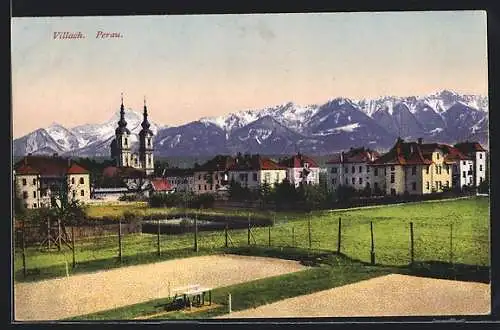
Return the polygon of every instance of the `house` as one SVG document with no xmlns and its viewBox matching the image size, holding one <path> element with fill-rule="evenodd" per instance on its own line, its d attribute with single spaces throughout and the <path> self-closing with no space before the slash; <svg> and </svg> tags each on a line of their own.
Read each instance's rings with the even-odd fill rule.
<svg viewBox="0 0 500 330">
<path fill-rule="evenodd" d="M 465 155 L 458 149 L 454 147 L 447 145 L 441 145 L 445 151 L 446 155 L 445 157 L 448 162 L 452 164 L 452 187 L 458 188 L 462 189 L 464 186 L 470 187 L 475 185 L 474 177 L 474 160 L 469 156 Z"/>
<path fill-rule="evenodd" d="M 277 183 L 283 182 L 287 176 L 288 168 L 279 164 L 268 158 L 263 157 L 259 155 L 247 155 L 243 156 L 239 155 L 235 159 L 233 164 L 229 169 L 229 180 L 233 180 L 238 183 L 243 187 L 246 187 L 250 189 L 258 189 L 265 183 L 269 184 L 272 188 Z"/>
<path fill-rule="evenodd" d="M 474 179 L 474 185 L 479 186 L 486 178 L 486 150 L 477 142 L 471 142 L 468 141 L 460 143 L 454 145 L 460 152 L 469 157 L 474 161 L 473 173 Z"/>
<path fill-rule="evenodd" d="M 155 178 L 150 180 L 148 184 L 147 189 L 145 189 L 145 196 L 148 197 L 154 194 L 167 194 L 172 193 L 176 190 L 171 186 L 166 178 Z"/>
<path fill-rule="evenodd" d="M 14 165 L 14 172 L 15 192 L 19 198 L 21 198 L 25 207 L 30 208 L 50 207 L 52 197 L 58 196 L 65 191 L 68 195 L 68 198 L 84 202 L 90 201 L 90 172 L 86 169 L 71 159 L 59 157 L 56 153 L 52 156 L 36 156 L 28 155 Z"/>
<path fill-rule="evenodd" d="M 327 172 L 327 181 L 329 189 L 336 190 L 340 185 L 352 187 L 357 190 L 361 190 L 366 187 L 370 188 L 371 184 L 372 176 L 370 164 L 380 156 L 380 153 L 367 148 L 361 147 L 359 148 L 352 148 L 348 151 L 335 154 L 326 162 Z"/>
<path fill-rule="evenodd" d="M 421 139 L 416 142 L 405 142 L 399 137 L 395 144 L 390 151 L 384 154 L 370 164 L 373 170 L 371 171 L 373 187 L 374 191 L 379 190 L 391 195 L 398 195 L 406 193 L 413 194 L 426 194 L 434 192 L 441 192 L 446 187 L 451 188 L 452 180 L 452 168 L 453 162 L 446 158 L 445 148 L 441 145 L 436 143 L 428 144 L 423 144 Z"/>
<path fill-rule="evenodd" d="M 229 184 L 228 170 L 234 162 L 234 158 L 226 155 L 218 155 L 203 164 L 194 168 L 194 182 L 193 191 L 197 194 L 210 193 L 214 194 L 226 190 Z"/>
<path fill-rule="evenodd" d="M 288 158 L 283 159 L 279 161 L 279 165 L 287 168 L 286 178 L 296 187 L 302 184 L 311 184 L 315 185 L 319 184 L 319 175 L 320 169 L 318 165 L 314 159 L 305 155 L 298 153 L 298 154 Z"/>
<path fill-rule="evenodd" d="M 163 176 L 168 182 L 175 190 L 177 192 L 189 192 L 193 191 L 194 187 L 194 170 L 192 169 L 172 168 L 168 168 L 163 171 Z"/>
</svg>

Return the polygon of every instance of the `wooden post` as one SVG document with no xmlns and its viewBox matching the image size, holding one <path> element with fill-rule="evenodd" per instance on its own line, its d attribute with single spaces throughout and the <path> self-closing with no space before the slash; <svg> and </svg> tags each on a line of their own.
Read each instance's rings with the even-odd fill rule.
<svg viewBox="0 0 500 330">
<path fill-rule="evenodd" d="M 375 263 L 375 259 L 374 244 L 373 227 L 373 223 L 371 220 L 370 224 L 371 236 L 371 264 L 374 265 Z"/>
<path fill-rule="evenodd" d="M 59 216 L 58 219 L 58 251 L 61 251 L 61 222 Z"/>
<path fill-rule="evenodd" d="M 231 293 L 228 293 L 228 312 L 231 313 L 232 311 L 232 304 L 231 297 Z"/>
<path fill-rule="evenodd" d="M 158 256 L 161 256 L 161 252 L 160 237 L 160 219 L 158 219 L 157 234 L 157 252 Z"/>
<path fill-rule="evenodd" d="M 308 218 L 308 235 L 309 245 L 309 249 L 313 248 L 312 247 L 312 240 L 311 225 L 311 221 L 309 216 Z"/>
<path fill-rule="evenodd" d="M 119 230 L 118 234 L 119 252 L 119 258 L 120 264 L 122 261 L 122 226 L 121 217 L 119 220 Z"/>
<path fill-rule="evenodd" d="M 228 225 L 226 222 L 225 229 L 225 248 L 228 248 Z"/>
<path fill-rule="evenodd" d="M 410 259 L 411 257 L 410 265 L 412 266 L 414 263 L 414 233 L 413 222 L 410 222 Z"/>
<path fill-rule="evenodd" d="M 72 268 L 75 268 L 76 266 L 75 248 L 75 239 L 74 230 L 74 226 L 73 224 L 71 228 L 72 238 Z"/>
<path fill-rule="evenodd" d="M 250 245 L 250 231 L 251 227 L 250 218 L 250 212 L 248 215 L 248 228 L 247 237 L 248 235 L 247 240 L 247 244 Z"/>
<path fill-rule="evenodd" d="M 294 226 L 292 226 L 292 247 L 295 247 L 295 239 Z"/>
<path fill-rule="evenodd" d="M 23 269 L 23 273 L 25 279 L 27 277 L 26 260 L 26 255 L 25 232 L 25 221 L 23 218 L 22 223 L 22 255 Z"/>
<path fill-rule="evenodd" d="M 338 234 L 337 249 L 337 253 L 340 254 L 341 248 L 341 217 L 339 217 L 338 224 Z"/>
<path fill-rule="evenodd" d="M 453 223 L 451 223 L 450 226 L 450 264 L 453 264 Z"/>
<path fill-rule="evenodd" d="M 269 247 L 271 247 L 271 226 L 269 226 L 268 229 L 268 237 Z"/>
<path fill-rule="evenodd" d="M 197 220 L 198 215 L 199 214 L 195 213 L 194 228 L 194 251 L 197 252 L 198 252 L 198 246 L 197 237 L 198 233 Z"/>
<path fill-rule="evenodd" d="M 48 246 L 49 251 L 51 248 L 51 241 L 50 224 L 50 217 L 47 217 L 47 230 Z"/>
</svg>

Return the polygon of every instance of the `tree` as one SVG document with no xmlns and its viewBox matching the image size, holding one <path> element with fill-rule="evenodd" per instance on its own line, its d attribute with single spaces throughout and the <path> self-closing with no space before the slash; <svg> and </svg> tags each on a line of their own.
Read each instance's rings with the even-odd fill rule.
<svg viewBox="0 0 500 330">
<path fill-rule="evenodd" d="M 478 193 L 484 194 L 488 194 L 489 192 L 489 181 L 487 178 L 486 180 L 482 181 L 478 187 Z"/>
</svg>

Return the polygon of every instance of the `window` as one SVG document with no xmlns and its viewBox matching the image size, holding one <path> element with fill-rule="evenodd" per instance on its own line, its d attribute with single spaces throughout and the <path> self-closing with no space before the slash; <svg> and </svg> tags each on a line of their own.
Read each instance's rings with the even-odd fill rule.
<svg viewBox="0 0 500 330">
<path fill-rule="evenodd" d="M 436 159 L 439 159 L 439 155 L 440 157 L 439 153 L 436 153 Z"/>
<path fill-rule="evenodd" d="M 479 166 L 479 171 L 482 171 L 483 169 L 482 165 Z"/>
<path fill-rule="evenodd" d="M 124 143 L 124 145 L 127 146 L 128 144 L 128 140 L 125 136 Z"/>
<path fill-rule="evenodd" d="M 28 197 L 28 192 L 24 191 L 23 192 L 23 199 L 27 199 Z"/>
<path fill-rule="evenodd" d="M 362 166 L 359 166 L 359 173 L 362 173 Z"/>
<path fill-rule="evenodd" d="M 416 166 L 413 166 L 412 169 L 412 175 L 416 175 Z"/>
<path fill-rule="evenodd" d="M 391 171 L 395 171 L 395 166 L 392 165 L 391 167 Z"/>
<path fill-rule="evenodd" d="M 439 171 L 439 174 L 442 174 L 442 167 L 440 164 L 438 167 Z"/>
<path fill-rule="evenodd" d="M 264 180 L 265 182 L 269 182 L 270 180 L 270 173 L 268 172 L 264 174 Z M 278 181 L 278 177 L 276 177 L 276 181 Z"/>
<path fill-rule="evenodd" d="M 466 178 L 466 171 L 463 171 L 463 176 L 462 174 L 463 178 Z"/>
<path fill-rule="evenodd" d="M 210 185 L 210 190 L 213 190 L 213 185 Z"/>
<path fill-rule="evenodd" d="M 416 182 L 412 182 L 412 190 L 415 191 L 416 191 Z"/>
<path fill-rule="evenodd" d="M 480 183 L 484 182 L 483 181 L 483 177 L 480 177 Z"/>
<path fill-rule="evenodd" d="M 446 181 L 446 186 L 448 189 L 449 185 L 449 181 Z"/>
<path fill-rule="evenodd" d="M 354 175 L 355 172 L 355 166 L 352 166 L 351 171 Z"/>
<path fill-rule="evenodd" d="M 344 167 L 344 170 L 347 175 L 348 172 L 348 167 Z"/>
<path fill-rule="evenodd" d="M 74 190 L 73 189 L 72 194 L 73 198 L 77 197 L 76 196 L 76 191 Z"/>
<path fill-rule="evenodd" d="M 355 178 L 353 176 L 352 180 L 352 184 L 355 184 Z"/>
<path fill-rule="evenodd" d="M 376 166 L 374 169 L 374 175 L 377 176 L 378 176 L 378 169 Z"/>
<path fill-rule="evenodd" d="M 378 190 L 379 186 L 378 188 L 378 184 L 376 181 L 374 184 L 374 189 L 377 190 Z"/>
<path fill-rule="evenodd" d="M 391 180 L 390 178 L 391 181 L 389 182 L 394 183 L 395 181 L 395 177 L 394 173 L 391 173 Z"/>
<path fill-rule="evenodd" d="M 46 197 L 47 195 L 47 190 L 44 190 L 43 193 L 43 195 L 41 196 Z"/>
<path fill-rule="evenodd" d="M 201 190 L 201 185 L 198 185 L 198 190 Z"/>
<path fill-rule="evenodd" d="M 391 188 L 391 195 L 394 196 L 396 195 L 396 190 L 393 188 Z"/>
<path fill-rule="evenodd" d="M 430 167 L 429 164 L 426 168 L 426 174 L 429 174 Z"/>
<path fill-rule="evenodd" d="M 483 156 L 481 152 L 479 155 L 480 160 L 481 159 L 484 158 L 481 156 Z"/>
<path fill-rule="evenodd" d="M 33 185 L 36 185 L 36 178 L 34 178 L 32 182 L 33 182 Z"/>
<path fill-rule="evenodd" d="M 37 208 L 37 204 L 35 202 L 33 205 L 33 208 Z"/>
<path fill-rule="evenodd" d="M 27 180 L 23 178 L 22 181 L 22 185 L 25 186 L 27 185 Z"/>
<path fill-rule="evenodd" d="M 309 167 L 309 163 L 305 162 L 304 165 L 304 166 L 307 170 Z"/>
<path fill-rule="evenodd" d="M 428 181 L 426 183 L 426 189 L 429 190 L 430 189 L 430 185 Z"/>
<path fill-rule="evenodd" d="M 446 171 L 448 175 L 450 171 L 450 166 L 448 165 L 446 165 Z"/>
<path fill-rule="evenodd" d="M 207 190 L 207 185 L 204 185 L 204 190 Z"/>
<path fill-rule="evenodd" d="M 36 198 L 37 196 L 36 191 L 33 191 L 33 198 Z"/>
<path fill-rule="evenodd" d="M 435 166 L 436 175 L 437 174 L 439 174 L 438 170 L 438 166 Z"/>
<path fill-rule="evenodd" d="M 337 172 L 337 167 L 332 167 L 331 169 L 331 173 L 332 173 L 336 174 Z"/>
<path fill-rule="evenodd" d="M 80 192 L 80 196 L 84 196 L 85 195 L 84 190 L 81 190 Z"/>
<path fill-rule="evenodd" d="M 71 184 L 74 184 L 75 182 L 75 180 L 72 176 L 71 180 Z"/>
<path fill-rule="evenodd" d="M 360 176 L 359 180 L 359 184 L 362 184 L 362 178 Z"/>
<path fill-rule="evenodd" d="M 334 179 L 336 178 L 332 179 L 332 185 L 336 185 L 336 179 Z"/>
<path fill-rule="evenodd" d="M 371 167 L 367 166 L 367 173 L 370 173 L 370 168 Z"/>
<path fill-rule="evenodd" d="M 253 173 L 253 181 L 257 181 L 257 173 Z"/>
</svg>

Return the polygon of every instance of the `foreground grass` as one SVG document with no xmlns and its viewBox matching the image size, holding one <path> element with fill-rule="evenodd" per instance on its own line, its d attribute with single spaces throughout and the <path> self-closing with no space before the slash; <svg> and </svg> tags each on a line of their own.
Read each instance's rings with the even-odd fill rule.
<svg viewBox="0 0 500 330">
<path fill-rule="evenodd" d="M 255 307 L 284 299 L 315 292 L 391 273 L 394 270 L 388 267 L 380 267 L 368 266 L 362 263 L 350 260 L 343 256 L 297 249 L 277 249 L 247 248 L 245 249 L 230 249 L 226 252 L 251 255 L 270 256 L 279 256 L 287 259 L 298 260 L 314 267 L 309 269 L 297 272 L 253 281 L 221 288 L 214 289 L 212 293 L 212 302 L 221 306 L 211 310 L 190 314 L 186 314 L 181 311 L 173 312 L 153 318 L 151 319 L 163 319 L 210 318 L 227 313 L 227 296 L 230 292 L 232 296 L 232 310 L 237 311 Z M 115 309 L 72 318 L 70 320 L 121 320 L 132 319 L 140 316 L 158 313 L 165 310 L 166 305 L 170 302 L 170 298 L 164 298 Z"/>
<path fill-rule="evenodd" d="M 459 264 L 489 266 L 489 199 L 483 197 L 446 201 L 417 203 L 333 212 L 325 211 L 308 214 L 277 214 L 277 223 L 271 229 L 271 246 L 309 248 L 308 219 L 311 224 L 311 249 L 337 251 L 338 218 L 342 218 L 341 252 L 349 257 L 369 263 L 371 246 L 370 221 L 373 221 L 374 233 L 374 245 L 377 264 L 401 266 L 410 264 L 410 222 L 414 223 L 414 253 L 415 261 L 429 260 Z M 118 238 L 113 236 L 91 239 L 78 242 L 75 250 L 77 265 L 76 270 L 71 269 L 72 258 L 71 251 L 55 252 L 41 252 L 34 248 L 27 249 L 28 280 L 66 276 L 65 265 L 69 264 L 69 274 L 121 266 L 117 263 L 118 249 Z M 157 261 L 167 258 L 183 257 L 196 254 L 193 250 L 194 234 L 189 233 L 180 235 L 162 235 L 160 245 L 164 257 L 156 258 L 157 244 L 157 236 L 147 234 L 136 234 L 123 237 L 123 256 L 133 264 Z M 224 232 L 198 232 L 198 243 L 201 253 L 217 253 L 225 244 Z M 251 232 L 251 245 L 269 246 L 269 228 L 253 228 Z M 229 231 L 229 246 L 248 246 L 248 232 L 244 229 Z M 23 281 L 21 255 L 18 251 L 15 255 L 14 266 L 16 281 Z"/>
</svg>

